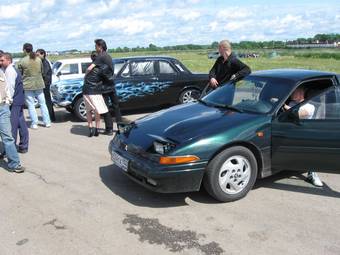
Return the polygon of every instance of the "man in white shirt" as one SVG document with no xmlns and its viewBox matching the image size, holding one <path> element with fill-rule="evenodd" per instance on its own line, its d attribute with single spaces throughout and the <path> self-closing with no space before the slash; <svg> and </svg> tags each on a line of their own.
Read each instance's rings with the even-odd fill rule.
<svg viewBox="0 0 340 255">
<path fill-rule="evenodd" d="M 11 121 L 12 131 L 12 135 L 16 143 L 19 130 L 20 141 L 18 147 L 18 152 L 22 153 L 26 153 L 28 151 L 29 135 L 28 128 L 23 114 L 24 100 L 25 100 L 22 80 L 20 72 L 16 69 L 12 63 L 12 57 L 10 53 L 3 53 L 0 57 L 0 63 L 5 72 L 6 79 L 8 92 L 10 99 Z"/>
<path fill-rule="evenodd" d="M 13 172 L 20 173 L 24 172 L 24 168 L 21 166 L 19 156 L 11 133 L 10 110 L 9 108 L 10 96 L 8 92 L 5 75 L 1 69 L 0 72 L 0 134 L 7 157 L 8 161 L 7 163 L 8 171 Z"/>
<path fill-rule="evenodd" d="M 285 104 L 283 109 L 288 110 L 292 107 L 304 101 L 305 99 L 304 95 L 305 93 L 304 89 L 302 87 L 298 87 L 293 93 L 291 96 L 291 101 L 288 106 Z M 300 120 L 301 119 L 310 119 L 313 117 L 315 110 L 315 106 L 309 103 L 306 103 L 300 107 L 298 112 Z M 323 186 L 323 183 L 315 172 L 309 171 L 307 175 L 307 178 L 314 186 L 321 187 Z"/>
</svg>

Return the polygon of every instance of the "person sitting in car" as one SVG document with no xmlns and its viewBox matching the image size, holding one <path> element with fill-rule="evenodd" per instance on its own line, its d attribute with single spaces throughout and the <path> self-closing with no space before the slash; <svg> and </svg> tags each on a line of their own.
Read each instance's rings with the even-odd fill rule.
<svg viewBox="0 0 340 255">
<path fill-rule="evenodd" d="M 289 103 L 284 105 L 283 107 L 286 111 L 298 104 L 304 101 L 305 99 L 305 91 L 303 87 L 298 87 L 293 93 L 290 98 L 290 102 Z M 306 103 L 299 108 L 298 115 L 299 113 L 299 118 L 304 119 L 310 119 L 313 117 L 315 110 L 315 106 L 309 103 Z M 314 186 L 321 187 L 323 186 L 323 183 L 315 172 L 309 171 L 307 174 L 307 180 L 311 182 Z"/>
</svg>

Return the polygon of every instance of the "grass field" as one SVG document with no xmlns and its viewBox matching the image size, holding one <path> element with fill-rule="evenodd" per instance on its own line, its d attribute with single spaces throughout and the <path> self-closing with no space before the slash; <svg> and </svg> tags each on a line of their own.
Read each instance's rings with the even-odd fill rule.
<svg viewBox="0 0 340 255">
<path fill-rule="evenodd" d="M 276 50 L 277 56 L 275 57 L 270 57 L 272 50 L 260 50 L 249 50 L 249 52 L 256 52 L 260 54 L 260 58 L 250 58 L 240 59 L 250 66 L 253 71 L 278 68 L 288 68 L 311 69 L 340 73 L 340 59 L 331 58 L 340 54 L 340 49 L 324 49 L 282 50 Z M 112 57 L 116 58 L 121 57 L 135 56 L 156 55 L 171 56 L 176 58 L 185 64 L 192 72 L 208 72 L 212 66 L 215 60 L 209 59 L 207 58 L 208 51 L 196 50 L 198 51 L 161 51 L 149 52 L 151 51 L 141 52 L 111 53 Z M 64 58 L 86 56 L 84 55 L 68 56 L 50 57 L 53 62 L 57 59 Z M 327 54 L 331 57 L 325 59 L 325 54 Z M 241 52 L 247 52 L 246 50 Z"/>
</svg>

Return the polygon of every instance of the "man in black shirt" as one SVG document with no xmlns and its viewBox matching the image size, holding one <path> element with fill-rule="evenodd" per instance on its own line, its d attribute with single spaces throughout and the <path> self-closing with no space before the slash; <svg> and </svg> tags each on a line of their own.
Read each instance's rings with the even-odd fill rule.
<svg viewBox="0 0 340 255">
<path fill-rule="evenodd" d="M 212 88 L 215 88 L 222 84 L 223 84 L 231 80 L 237 80 L 241 79 L 247 75 L 251 73 L 251 69 L 245 64 L 238 59 L 232 52 L 231 46 L 229 40 L 222 40 L 219 44 L 219 51 L 220 55 L 213 66 L 209 73 L 209 83 Z"/>
<path fill-rule="evenodd" d="M 107 79 L 103 80 L 103 84 L 106 88 L 104 93 L 102 95 L 108 108 L 111 104 L 114 109 L 115 113 L 115 118 L 116 122 L 121 122 L 121 115 L 119 107 L 119 104 L 114 84 L 114 69 L 112 59 L 110 55 L 106 52 L 107 48 L 106 43 L 103 39 L 95 39 L 95 49 L 98 54 L 95 60 L 88 68 L 87 72 L 91 71 L 95 66 L 102 67 L 100 66 L 106 65 L 110 67 L 109 70 L 112 74 L 112 79 Z M 113 120 L 110 112 L 103 114 L 105 125 L 105 134 L 109 135 L 113 135 Z"/>
<path fill-rule="evenodd" d="M 53 103 L 51 98 L 50 87 L 52 80 L 52 71 L 51 66 L 49 62 L 46 58 L 46 51 L 43 49 L 39 49 L 35 51 L 37 55 L 42 61 L 43 68 L 42 71 L 42 76 L 44 81 L 45 87 L 43 90 L 47 107 L 49 112 L 50 118 L 52 122 L 56 121 L 55 113 L 53 107 Z"/>
</svg>

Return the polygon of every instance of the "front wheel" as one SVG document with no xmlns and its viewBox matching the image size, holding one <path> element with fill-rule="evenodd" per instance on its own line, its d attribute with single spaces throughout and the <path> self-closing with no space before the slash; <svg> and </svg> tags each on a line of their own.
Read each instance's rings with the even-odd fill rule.
<svg viewBox="0 0 340 255">
<path fill-rule="evenodd" d="M 85 121 L 87 120 L 86 116 L 86 112 L 85 103 L 83 99 L 83 97 L 79 97 L 76 101 L 74 105 L 73 111 L 77 118 L 81 120 L 81 121 Z"/>
<path fill-rule="evenodd" d="M 199 99 L 201 92 L 197 89 L 185 89 L 180 95 L 178 101 L 179 99 L 179 103 L 187 103 L 192 102 L 198 99 Z"/>
<path fill-rule="evenodd" d="M 203 181 L 204 182 L 204 186 L 208 193 L 216 199 L 222 202 L 229 202 L 241 199 L 251 190 L 256 180 L 258 170 L 256 158 L 250 150 L 241 146 L 234 146 L 223 151 L 213 158 L 207 167 L 206 174 Z"/>
</svg>

